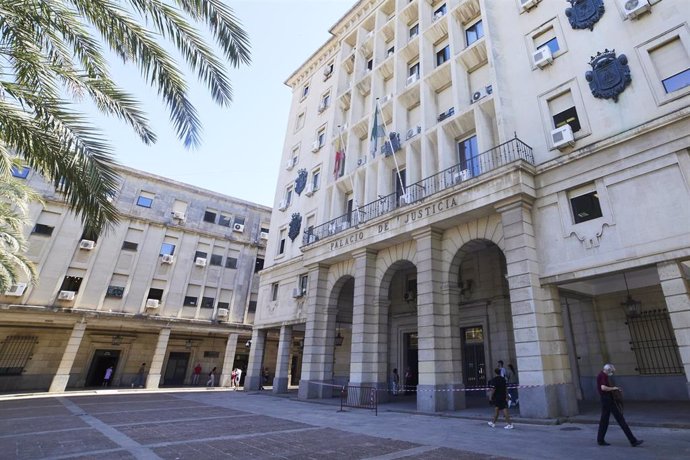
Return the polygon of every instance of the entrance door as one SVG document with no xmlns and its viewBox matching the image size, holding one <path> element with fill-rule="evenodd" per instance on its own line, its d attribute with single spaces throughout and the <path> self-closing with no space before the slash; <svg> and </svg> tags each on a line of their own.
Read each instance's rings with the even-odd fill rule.
<svg viewBox="0 0 690 460">
<path fill-rule="evenodd" d="M 190 356 L 190 352 L 170 352 L 163 382 L 166 385 L 184 385 Z"/>
<path fill-rule="evenodd" d="M 399 170 L 399 176 L 397 170 L 393 170 L 393 177 L 394 185 L 396 196 L 396 205 L 399 206 L 401 205 L 400 201 L 400 197 L 406 192 L 406 170 Z"/>
<path fill-rule="evenodd" d="M 112 366 L 114 370 L 117 368 L 120 352 L 119 350 L 96 350 L 90 366 L 85 384 L 85 387 L 102 386 L 105 374 L 108 367 Z M 112 383 L 115 379 L 115 374 L 110 378 Z"/>
<path fill-rule="evenodd" d="M 483 326 L 474 326 L 462 329 L 464 368 L 463 376 L 464 384 L 467 388 L 486 387 L 486 377 L 483 330 Z"/>
<path fill-rule="evenodd" d="M 404 357 L 404 371 L 402 375 L 403 384 L 405 389 L 405 393 L 415 392 L 418 381 L 418 333 L 406 333 L 403 335 Z"/>
</svg>

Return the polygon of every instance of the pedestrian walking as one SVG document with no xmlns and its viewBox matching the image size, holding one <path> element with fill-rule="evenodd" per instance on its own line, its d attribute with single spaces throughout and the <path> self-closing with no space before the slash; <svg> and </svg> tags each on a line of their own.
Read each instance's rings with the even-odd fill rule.
<svg viewBox="0 0 690 460">
<path fill-rule="evenodd" d="M 489 427 L 494 428 L 499 416 L 499 413 L 502 409 L 506 424 L 505 429 L 510 430 L 514 428 L 510 418 L 508 406 L 508 400 L 506 379 L 501 374 L 501 368 L 495 368 L 495 377 L 488 382 L 490 394 L 490 401 L 494 408 L 494 415 L 493 420 L 488 422 Z"/>
<path fill-rule="evenodd" d="M 497 366 L 500 371 L 500 375 L 504 378 L 506 378 L 506 370 L 504 367 L 504 363 L 501 359 L 497 362 Z"/>
<path fill-rule="evenodd" d="M 239 366 L 236 370 L 236 387 L 238 390 L 241 384 L 242 370 Z"/>
<path fill-rule="evenodd" d="M 231 373 L 231 386 L 233 389 L 237 389 L 236 380 L 236 369 L 233 369 Z"/>
<path fill-rule="evenodd" d="M 515 369 L 511 363 L 508 363 L 506 370 L 506 380 L 508 388 L 508 395 L 509 399 L 508 403 L 508 407 L 517 407 L 519 403 L 518 396 L 518 380 L 517 373 Z"/>
<path fill-rule="evenodd" d="M 213 368 L 209 373 L 208 376 L 209 377 L 206 383 L 206 386 L 209 387 L 214 387 L 215 385 L 216 369 L 218 368 L 214 367 Z"/>
<path fill-rule="evenodd" d="M 146 363 L 142 363 L 132 383 L 132 388 L 137 387 L 142 388 L 144 387 L 145 379 L 145 371 Z"/>
<path fill-rule="evenodd" d="M 622 395 L 622 389 L 612 384 L 610 378 L 615 372 L 615 367 L 611 364 L 606 364 L 597 376 L 597 389 L 601 399 L 601 407 L 602 407 L 597 436 L 597 443 L 601 446 L 609 446 L 610 444 L 604 440 L 608 427 L 611 413 L 625 434 L 632 447 L 636 447 L 642 444 L 643 440 L 636 438 L 631 431 L 623 415 L 619 402 Z"/>
<path fill-rule="evenodd" d="M 198 364 L 194 367 L 192 381 L 192 385 L 198 385 L 199 380 L 201 372 L 202 372 L 202 367 L 200 363 L 196 363 Z"/>
<path fill-rule="evenodd" d="M 113 374 L 113 368 L 114 367 L 110 366 L 106 369 L 102 386 L 106 387 L 110 386 L 110 382 Z"/>
<path fill-rule="evenodd" d="M 398 394 L 400 382 L 400 376 L 399 376 L 397 368 L 394 368 L 392 372 L 391 381 L 391 385 L 392 393 L 394 396 Z"/>
</svg>

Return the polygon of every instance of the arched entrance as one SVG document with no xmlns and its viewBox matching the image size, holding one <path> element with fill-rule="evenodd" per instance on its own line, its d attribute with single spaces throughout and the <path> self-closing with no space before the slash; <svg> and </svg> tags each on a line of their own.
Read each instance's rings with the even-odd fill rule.
<svg viewBox="0 0 690 460">
<path fill-rule="evenodd" d="M 332 379 L 334 384 L 342 386 L 347 385 L 350 379 L 351 348 L 352 340 L 353 303 L 355 279 L 351 275 L 340 277 L 336 282 L 332 290 L 331 300 L 330 304 L 335 306 L 334 342 Z"/>
</svg>

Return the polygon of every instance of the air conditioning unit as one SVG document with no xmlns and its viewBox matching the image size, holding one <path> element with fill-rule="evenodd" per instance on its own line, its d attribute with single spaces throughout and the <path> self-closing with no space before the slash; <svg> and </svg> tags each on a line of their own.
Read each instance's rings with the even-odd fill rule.
<svg viewBox="0 0 690 460">
<path fill-rule="evenodd" d="M 260 232 L 260 238 L 263 240 L 267 240 L 268 238 L 268 232 L 262 232 L 264 231 Z"/>
<path fill-rule="evenodd" d="M 237 232 L 242 233 L 244 232 L 245 224 L 235 223 L 233 225 L 233 231 Z"/>
<path fill-rule="evenodd" d="M 410 85 L 412 84 L 418 80 L 419 76 L 417 73 L 415 73 L 409 76 L 408 77 L 406 81 L 406 85 Z"/>
<path fill-rule="evenodd" d="M 411 128 L 407 130 L 406 136 L 406 140 L 408 140 L 412 138 L 418 134 L 421 133 L 421 126 L 417 126 L 416 128 Z"/>
<path fill-rule="evenodd" d="M 59 292 L 58 296 L 58 300 L 61 300 L 70 301 L 74 299 L 76 292 L 74 291 L 70 291 L 64 290 Z"/>
<path fill-rule="evenodd" d="M 218 308 L 216 313 L 216 317 L 219 318 L 227 318 L 229 314 L 229 310 L 226 308 Z"/>
<path fill-rule="evenodd" d="M 318 112 L 321 113 L 326 110 L 327 106 L 325 103 L 325 102 L 322 101 L 319 105 L 318 108 Z"/>
<path fill-rule="evenodd" d="M 172 216 L 173 218 L 181 221 L 185 220 L 185 216 L 184 212 L 178 211 L 172 211 Z"/>
<path fill-rule="evenodd" d="M 7 296 L 13 296 L 17 297 L 22 296 L 28 284 L 24 283 L 18 283 L 10 286 L 8 290 L 5 291 L 4 295 Z"/>
<path fill-rule="evenodd" d="M 279 202 L 279 207 L 278 207 L 280 211 L 284 211 L 287 209 L 288 205 L 288 204 L 286 199 L 284 199 Z"/>
<path fill-rule="evenodd" d="M 532 8 L 536 6 L 539 2 L 539 0 L 519 0 L 521 9 L 524 11 L 527 11 Z"/>
<path fill-rule="evenodd" d="M 552 55 L 551 50 L 548 46 L 543 46 L 537 50 L 533 54 L 533 59 L 534 65 L 540 68 L 543 68 L 548 65 L 552 63 L 553 59 Z"/>
<path fill-rule="evenodd" d="M 288 170 L 291 170 L 295 165 L 297 161 L 297 157 L 292 157 L 287 161 L 286 165 L 286 169 Z"/>
<path fill-rule="evenodd" d="M 160 305 L 160 300 L 156 299 L 147 299 L 146 302 L 145 307 L 148 309 L 158 309 Z"/>
<path fill-rule="evenodd" d="M 195 260 L 195 265 L 199 267 L 205 267 L 207 264 L 207 260 L 206 258 L 198 257 Z"/>
<path fill-rule="evenodd" d="M 412 301 L 416 299 L 416 296 L 414 291 L 410 290 L 411 291 L 406 291 L 403 295 L 404 300 L 407 301 Z"/>
<path fill-rule="evenodd" d="M 333 65 L 331 64 L 332 65 L 327 65 L 324 69 L 323 73 L 324 77 L 328 77 L 332 74 L 333 70 Z"/>
<path fill-rule="evenodd" d="M 559 149 L 572 146 L 574 145 L 574 138 L 572 129 L 570 125 L 566 124 L 562 126 L 551 131 L 553 146 Z"/>
<path fill-rule="evenodd" d="M 321 147 L 321 145 L 318 140 L 317 140 L 313 142 L 311 147 L 311 151 L 314 152 L 314 153 L 319 151 Z"/>
<path fill-rule="evenodd" d="M 634 19 L 641 14 L 650 10 L 651 6 L 648 0 L 621 0 L 625 16 L 630 19 Z"/>
<path fill-rule="evenodd" d="M 444 12 L 442 11 L 437 11 L 434 15 L 432 19 L 432 22 L 434 22 L 439 19 L 443 17 L 444 16 Z"/>
<path fill-rule="evenodd" d="M 381 97 L 379 101 L 381 105 L 385 104 L 386 103 L 391 100 L 392 100 L 393 96 L 392 94 L 388 94 L 382 97 Z"/>
<path fill-rule="evenodd" d="M 357 161 L 357 166 L 361 166 L 365 164 L 366 162 L 366 157 L 359 157 Z"/>
<path fill-rule="evenodd" d="M 174 261 L 174 256 L 171 254 L 164 254 L 161 259 L 161 263 L 166 264 L 172 264 Z"/>
<path fill-rule="evenodd" d="M 471 103 L 475 103 L 491 94 L 491 86 L 486 86 L 488 87 L 481 88 L 472 94 Z"/>
<path fill-rule="evenodd" d="M 311 183 L 306 185 L 304 192 L 307 197 L 312 196 L 314 192 L 314 185 Z"/>
<path fill-rule="evenodd" d="M 305 294 L 303 290 L 299 287 L 297 287 L 293 289 L 293 293 L 292 294 L 293 298 L 300 298 L 304 296 Z"/>
<path fill-rule="evenodd" d="M 95 241 L 91 240 L 83 239 L 80 241 L 79 248 L 82 249 L 86 250 L 90 250 L 94 249 L 95 245 Z"/>
<path fill-rule="evenodd" d="M 454 107 L 452 107 L 447 110 L 448 111 L 443 112 L 437 117 L 437 121 L 440 122 L 453 115 L 454 113 Z"/>
</svg>

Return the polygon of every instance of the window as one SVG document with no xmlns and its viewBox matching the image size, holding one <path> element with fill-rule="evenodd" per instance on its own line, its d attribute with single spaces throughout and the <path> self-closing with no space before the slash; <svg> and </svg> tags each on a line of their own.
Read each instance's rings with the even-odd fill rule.
<svg viewBox="0 0 690 460">
<path fill-rule="evenodd" d="M 226 259 L 225 268 L 233 269 L 237 269 L 237 258 L 231 257 L 229 257 Z"/>
<path fill-rule="evenodd" d="M 0 348 L 0 376 L 5 375 L 21 375 L 26 365 L 31 358 L 34 346 L 38 341 L 38 336 L 6 336 Z"/>
<path fill-rule="evenodd" d="M 27 178 L 30 171 L 30 168 L 26 166 L 19 166 L 13 165 L 11 169 L 11 173 L 13 177 L 21 179 L 25 179 Z"/>
<path fill-rule="evenodd" d="M 122 286 L 114 286 L 110 285 L 112 286 L 108 286 L 106 293 L 106 297 L 121 298 L 123 297 L 125 288 Z"/>
<path fill-rule="evenodd" d="M 308 283 L 308 274 L 301 274 L 299 278 L 299 287 L 302 293 L 305 294 L 307 293 Z"/>
<path fill-rule="evenodd" d="M 54 228 L 55 227 L 42 224 L 36 224 L 31 234 L 35 234 L 47 236 L 51 236 L 54 230 Z"/>
<path fill-rule="evenodd" d="M 201 308 L 210 308 L 210 309 L 214 308 L 215 298 L 211 297 L 202 297 L 201 306 Z"/>
<path fill-rule="evenodd" d="M 458 143 L 458 162 L 460 166 L 460 170 L 467 170 L 471 176 L 477 176 L 480 172 L 479 168 L 478 147 L 476 134 L 459 142 Z"/>
<path fill-rule="evenodd" d="M 420 68 L 419 62 L 412 64 L 409 68 L 408 75 L 411 76 L 419 76 L 419 72 Z"/>
<path fill-rule="evenodd" d="M 83 279 L 82 277 L 72 276 L 66 276 L 64 278 L 59 291 L 71 291 L 78 292 Z"/>
<path fill-rule="evenodd" d="M 147 299 L 162 300 L 162 297 L 164 292 L 162 289 L 156 288 L 150 288 L 148 294 Z"/>
<path fill-rule="evenodd" d="M 193 296 L 185 296 L 183 302 L 183 306 L 188 306 L 195 307 L 197 306 L 198 298 Z"/>
<path fill-rule="evenodd" d="M 683 362 L 680 356 L 678 346 L 668 311 L 664 309 L 642 311 L 637 315 L 628 317 L 626 323 L 629 329 L 631 349 L 634 350 L 638 372 L 643 375 L 684 375 Z"/>
<path fill-rule="evenodd" d="M 257 301 L 250 301 L 248 305 L 248 307 L 247 312 L 250 314 L 256 313 Z"/>
<path fill-rule="evenodd" d="M 680 36 L 675 36 L 673 39 L 650 51 L 651 59 L 659 76 L 666 93 L 670 93 L 684 88 L 690 85 L 690 58 Z"/>
<path fill-rule="evenodd" d="M 367 64 L 367 70 L 371 71 L 373 68 L 373 59 L 368 59 Z"/>
<path fill-rule="evenodd" d="M 281 229 L 280 232 L 279 242 L 278 255 L 280 255 L 284 254 L 285 250 L 286 242 L 286 229 Z"/>
<path fill-rule="evenodd" d="M 234 223 L 237 225 L 244 225 L 245 223 L 245 217 L 241 216 L 236 216 L 234 220 Z"/>
<path fill-rule="evenodd" d="M 296 121 L 296 126 L 295 131 L 297 131 L 301 129 L 304 125 L 305 121 L 305 113 L 303 112 L 299 114 L 298 115 Z"/>
<path fill-rule="evenodd" d="M 435 10 L 433 16 L 434 20 L 435 20 L 443 16 L 447 13 L 447 7 L 445 3 Z"/>
<path fill-rule="evenodd" d="M 550 50 L 552 55 L 554 55 L 560 50 L 558 42 L 557 37 L 553 37 L 547 41 L 542 44 L 537 46 L 537 50 L 543 48 L 548 47 Z"/>
<path fill-rule="evenodd" d="M 577 116 L 577 112 L 574 106 L 552 116 L 555 128 L 563 127 L 565 124 L 569 124 L 571 126 L 573 133 L 579 131 L 581 127 Z"/>
<path fill-rule="evenodd" d="M 264 259 L 260 257 L 257 257 L 255 264 L 254 273 L 258 273 L 259 271 L 263 270 L 264 266 Z"/>
<path fill-rule="evenodd" d="M 334 68 L 334 63 L 332 62 L 328 64 L 327 64 L 324 69 L 324 81 L 328 79 L 332 75 Z"/>
<path fill-rule="evenodd" d="M 321 103 L 321 107 L 324 109 L 328 107 L 330 104 L 330 92 L 326 92 L 322 97 Z"/>
<path fill-rule="evenodd" d="M 447 44 L 445 47 L 440 50 L 436 52 L 436 65 L 439 66 L 444 63 L 450 59 L 450 52 L 449 47 Z"/>
<path fill-rule="evenodd" d="M 390 47 L 387 51 L 387 57 L 389 57 L 393 55 L 395 50 L 395 48 L 394 47 Z"/>
<path fill-rule="evenodd" d="M 195 254 L 195 261 L 197 258 L 201 258 L 206 259 L 207 257 L 207 252 L 200 251 L 196 251 Z"/>
<path fill-rule="evenodd" d="M 271 301 L 277 301 L 278 299 L 279 283 L 273 283 L 271 286 Z"/>
<path fill-rule="evenodd" d="M 315 191 L 319 189 L 320 183 L 320 169 L 317 169 L 312 172 L 312 178 L 313 190 Z"/>
<path fill-rule="evenodd" d="M 569 200 L 573 215 L 574 223 L 576 224 L 601 217 L 602 217 L 602 212 L 598 195 L 594 184 L 577 189 L 568 193 Z"/>
<path fill-rule="evenodd" d="M 228 214 L 222 213 L 221 213 L 218 220 L 218 225 L 224 226 L 226 227 L 230 227 L 232 222 L 232 216 Z"/>
<path fill-rule="evenodd" d="M 141 191 L 139 196 L 138 196 L 136 204 L 139 206 L 147 208 L 151 208 L 155 194 L 149 192 Z"/>
<path fill-rule="evenodd" d="M 414 24 L 416 25 L 411 26 L 409 30 L 409 38 L 411 39 L 415 37 L 419 34 L 419 24 Z"/>
<path fill-rule="evenodd" d="M 173 255 L 175 250 L 175 245 L 170 243 L 163 243 L 161 246 L 160 255 L 159 253 L 160 256 L 167 255 Z"/>
<path fill-rule="evenodd" d="M 319 147 L 323 147 L 325 144 L 326 133 L 326 129 L 325 128 L 321 128 L 317 133 L 317 139 Z"/>
<path fill-rule="evenodd" d="M 466 40 L 466 45 L 469 46 L 484 36 L 483 27 L 482 21 L 481 20 L 466 28 L 465 32 Z"/>
<path fill-rule="evenodd" d="M 285 199 L 286 205 L 289 206 L 290 206 L 292 198 L 293 186 L 289 186 L 286 190 Z"/>
<path fill-rule="evenodd" d="M 217 213 L 214 211 L 206 210 L 204 214 L 203 221 L 209 223 L 215 223 L 216 221 Z"/>
<path fill-rule="evenodd" d="M 215 266 L 222 266 L 222 261 L 223 257 L 222 255 L 214 254 L 211 256 L 210 265 Z"/>
<path fill-rule="evenodd" d="M 122 247 L 123 250 L 127 250 L 136 251 L 138 247 L 138 244 L 133 242 L 128 241 L 124 241 Z"/>
<path fill-rule="evenodd" d="M 309 92 L 309 85 L 307 84 L 305 84 L 302 90 L 302 96 L 301 94 L 302 99 L 306 98 Z"/>
<path fill-rule="evenodd" d="M 225 309 L 229 309 L 229 302 L 218 302 L 217 306 L 218 306 L 219 309 L 223 308 Z"/>
</svg>

